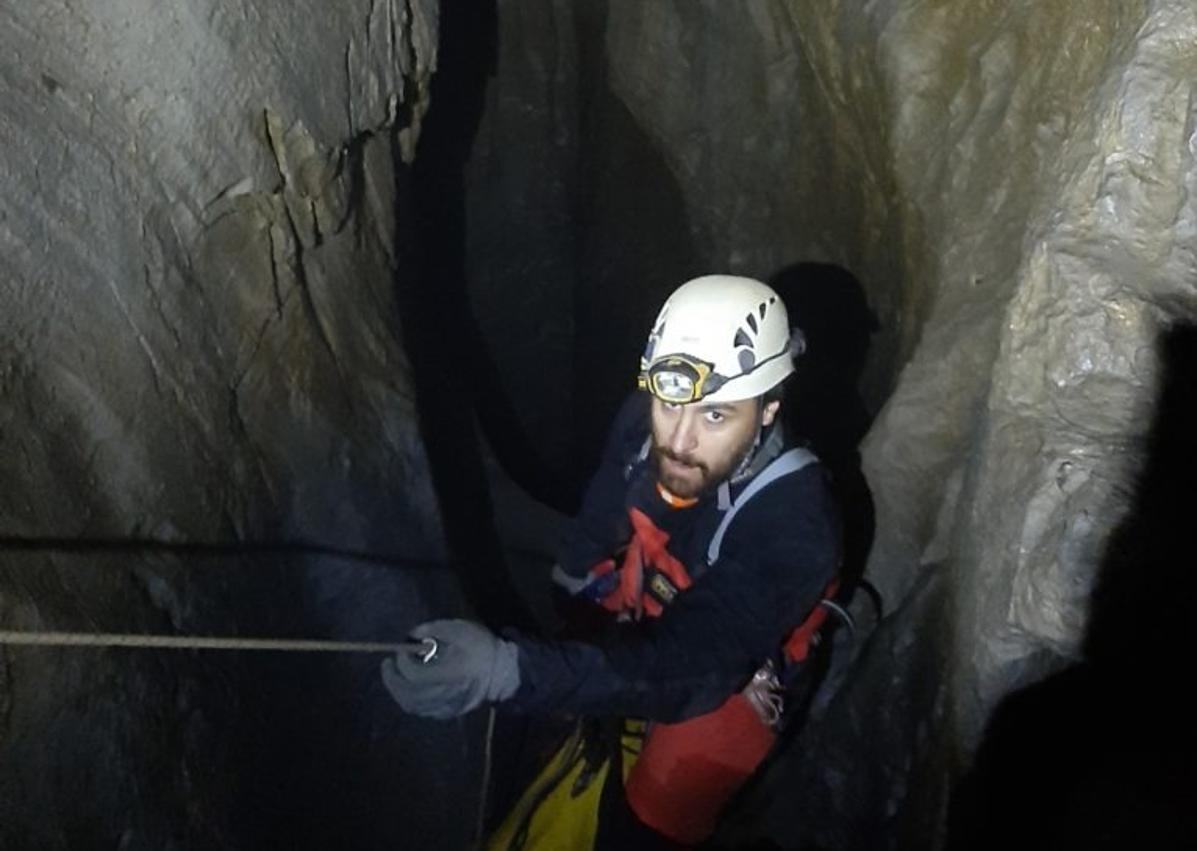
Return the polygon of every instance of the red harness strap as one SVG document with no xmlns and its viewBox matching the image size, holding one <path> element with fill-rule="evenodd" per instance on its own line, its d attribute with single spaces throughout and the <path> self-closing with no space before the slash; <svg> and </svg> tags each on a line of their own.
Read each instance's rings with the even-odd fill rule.
<svg viewBox="0 0 1197 851">
<path fill-rule="evenodd" d="M 783 653 L 787 662 L 794 663 L 805 661 L 809 654 L 814 638 L 828 617 L 829 608 L 822 603 L 833 598 L 840 587 L 838 578 L 832 580 L 825 589 L 820 602 L 801 624 L 793 630 L 783 645 Z"/>
<path fill-rule="evenodd" d="M 630 508 L 628 513 L 633 530 L 632 538 L 625 553 L 620 570 L 620 582 L 618 587 L 602 600 L 603 607 L 617 613 L 627 613 L 637 619 L 643 614 L 653 617 L 659 616 L 664 609 L 659 601 L 644 590 L 644 576 L 647 568 L 654 569 L 665 576 L 678 591 L 689 589 L 692 581 L 684 565 L 665 548 L 671 536 L 654 524 L 652 520 L 638 508 Z"/>
</svg>

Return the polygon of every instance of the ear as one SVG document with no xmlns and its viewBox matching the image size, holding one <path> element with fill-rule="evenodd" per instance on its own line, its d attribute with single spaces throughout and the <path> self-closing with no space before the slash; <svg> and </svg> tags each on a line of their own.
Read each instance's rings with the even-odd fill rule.
<svg viewBox="0 0 1197 851">
<path fill-rule="evenodd" d="M 768 427 L 773 423 L 781 404 L 779 400 L 774 400 L 764 405 L 761 414 L 761 423 L 762 427 Z"/>
</svg>

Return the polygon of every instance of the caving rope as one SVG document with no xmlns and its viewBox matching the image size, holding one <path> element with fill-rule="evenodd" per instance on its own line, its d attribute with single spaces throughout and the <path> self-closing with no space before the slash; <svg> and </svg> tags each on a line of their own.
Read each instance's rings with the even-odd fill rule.
<svg viewBox="0 0 1197 851">
<path fill-rule="evenodd" d="M 280 652 L 386 653 L 406 652 L 423 664 L 435 664 L 439 650 L 438 641 L 432 637 L 403 642 L 346 641 L 309 639 L 256 638 L 178 635 L 19 630 L 0 630 L 0 645 L 28 646 Z M 213 544 L 181 545 L 156 541 L 128 542 L 104 541 L 96 543 L 95 549 L 177 550 L 180 554 L 210 555 L 227 550 L 242 554 L 254 552 L 316 553 L 375 563 L 391 563 L 393 559 L 305 543 L 253 544 L 228 547 Z M 489 796 L 495 716 L 493 707 L 488 710 L 484 744 L 484 760 L 474 841 L 475 847 L 481 844 Z M 89 549 L 86 541 L 23 540 L 6 537 L 0 540 L 0 548 L 14 549 L 79 551 Z"/>
<path fill-rule="evenodd" d="M 17 645 L 175 649 L 270 651 L 299 652 L 338 652 L 385 653 L 408 652 L 426 664 L 434 659 L 438 651 L 437 641 L 431 638 L 401 643 L 294 639 L 187 636 L 146 634 L 90 633 L 81 632 L 0 630 L 0 644 Z"/>
</svg>

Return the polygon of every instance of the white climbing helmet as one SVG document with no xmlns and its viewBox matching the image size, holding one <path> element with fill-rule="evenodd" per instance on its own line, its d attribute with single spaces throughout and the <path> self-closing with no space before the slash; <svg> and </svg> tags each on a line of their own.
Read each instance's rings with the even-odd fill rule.
<svg viewBox="0 0 1197 851">
<path fill-rule="evenodd" d="M 758 397 L 777 385 L 794 371 L 793 360 L 804 348 L 801 332 L 791 332 L 784 303 L 772 288 L 754 279 L 720 274 L 696 278 L 680 286 L 667 300 L 658 315 L 641 360 L 639 386 L 663 401 L 684 404 L 701 400 L 711 402 L 730 402 Z"/>
</svg>

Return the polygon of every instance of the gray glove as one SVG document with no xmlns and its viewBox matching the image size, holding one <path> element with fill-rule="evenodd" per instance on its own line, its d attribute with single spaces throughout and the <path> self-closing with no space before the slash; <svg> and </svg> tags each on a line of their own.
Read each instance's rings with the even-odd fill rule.
<svg viewBox="0 0 1197 851">
<path fill-rule="evenodd" d="M 452 619 L 428 622 L 413 629 L 410 634 L 413 639 L 435 638 L 438 652 L 426 663 L 408 651 L 401 651 L 383 661 L 381 673 L 384 685 L 399 705 L 409 713 L 437 719 L 448 719 L 467 713 L 486 701 L 500 701 L 511 697 L 519 687 L 518 647 L 514 643 L 500 639 L 483 626 L 470 621 Z"/>
</svg>

